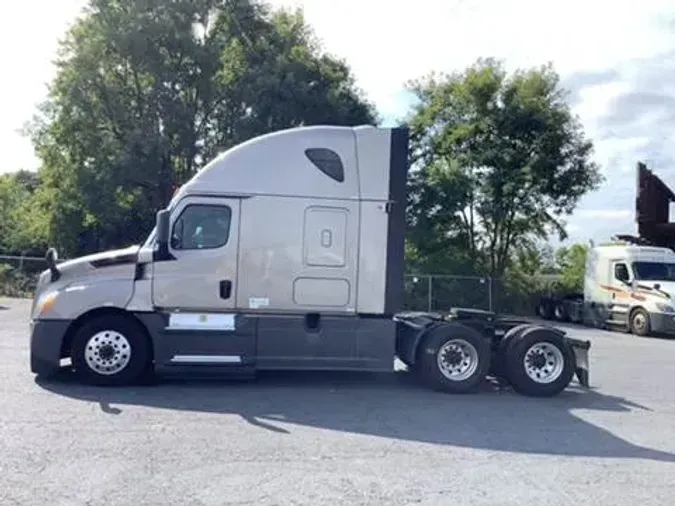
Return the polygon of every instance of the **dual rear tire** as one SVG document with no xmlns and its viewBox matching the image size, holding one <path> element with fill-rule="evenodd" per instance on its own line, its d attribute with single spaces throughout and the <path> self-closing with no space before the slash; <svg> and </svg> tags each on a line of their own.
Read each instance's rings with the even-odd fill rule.
<svg viewBox="0 0 675 506">
<path fill-rule="evenodd" d="M 572 380 L 576 369 L 576 359 L 571 346 L 566 343 L 562 335 L 551 329 L 545 327 L 528 325 L 524 325 L 514 328 L 509 331 L 500 345 L 499 353 L 501 365 L 500 373 L 511 385 L 515 391 L 523 395 L 535 397 L 551 397 L 559 394 L 567 387 Z"/>
<path fill-rule="evenodd" d="M 450 393 L 466 393 L 475 391 L 491 371 L 511 384 L 514 390 L 522 395 L 537 397 L 548 397 L 557 395 L 567 387 L 573 378 L 575 370 L 574 352 L 561 335 L 551 329 L 529 325 L 522 325 L 511 329 L 501 341 L 493 358 L 490 339 L 470 327 L 455 323 L 449 323 L 436 328 L 423 340 L 415 369 L 431 388 Z"/>
<path fill-rule="evenodd" d="M 448 323 L 433 329 L 420 345 L 416 370 L 431 388 L 450 393 L 466 393 L 474 391 L 489 373 L 491 356 L 490 343 L 485 337 L 475 330 L 469 327 L 453 323 Z"/>
</svg>

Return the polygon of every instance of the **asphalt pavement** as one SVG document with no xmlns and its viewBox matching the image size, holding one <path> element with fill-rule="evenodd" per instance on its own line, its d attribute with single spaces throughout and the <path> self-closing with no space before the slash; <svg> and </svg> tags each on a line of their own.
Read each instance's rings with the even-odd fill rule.
<svg viewBox="0 0 675 506">
<path fill-rule="evenodd" d="M 37 381 L 28 368 L 28 301 L 0 299 L 0 505 L 105 506 L 340 505 L 377 505 L 506 506 L 526 504 L 616 506 L 672 505 L 675 491 L 675 340 L 651 339 L 581 328 L 568 329 L 571 336 L 591 340 L 591 391 L 573 387 L 554 399 L 531 399 L 487 385 L 475 395 L 450 395 L 432 392 L 416 384 L 406 373 L 383 375 L 306 374 L 265 375 L 254 381 L 171 381 L 148 387 L 104 389 L 82 386 L 67 376 L 49 382 Z"/>
</svg>

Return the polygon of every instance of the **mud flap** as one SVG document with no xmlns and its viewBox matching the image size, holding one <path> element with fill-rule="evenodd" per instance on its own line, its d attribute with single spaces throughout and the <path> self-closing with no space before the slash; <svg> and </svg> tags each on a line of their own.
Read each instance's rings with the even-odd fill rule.
<svg viewBox="0 0 675 506">
<path fill-rule="evenodd" d="M 586 388 L 590 387 L 589 376 L 589 351 L 591 344 L 591 342 L 587 340 L 580 340 L 567 337 L 565 339 L 571 346 L 574 352 L 575 358 L 575 373 L 580 385 Z"/>
</svg>

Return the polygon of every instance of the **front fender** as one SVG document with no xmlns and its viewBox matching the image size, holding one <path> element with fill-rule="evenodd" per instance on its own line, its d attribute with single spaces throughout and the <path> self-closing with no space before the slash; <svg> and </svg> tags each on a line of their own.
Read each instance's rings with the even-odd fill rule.
<svg viewBox="0 0 675 506">
<path fill-rule="evenodd" d="M 133 295 L 134 285 L 132 280 L 124 279 L 109 279 L 98 282 L 74 283 L 60 289 L 45 293 L 39 297 L 35 306 L 34 319 L 47 320 L 75 320 L 81 315 L 93 309 L 104 307 L 125 308 Z"/>
</svg>

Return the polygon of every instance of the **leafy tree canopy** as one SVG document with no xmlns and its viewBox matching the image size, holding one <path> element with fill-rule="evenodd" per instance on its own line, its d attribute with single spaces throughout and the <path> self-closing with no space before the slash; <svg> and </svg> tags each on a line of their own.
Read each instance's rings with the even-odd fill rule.
<svg viewBox="0 0 675 506">
<path fill-rule="evenodd" d="M 62 42 L 57 62 L 58 73 L 31 133 L 42 163 L 41 182 L 33 203 L 44 217 L 47 238 L 67 255 L 123 245 L 141 240 L 153 226 L 154 211 L 167 203 L 176 188 L 218 152 L 253 136 L 288 127 L 324 123 L 347 125 L 378 123 L 375 111 L 356 87 L 347 63 L 322 52 L 300 11 L 274 11 L 254 0 L 93 0 Z"/>
<path fill-rule="evenodd" d="M 431 75 L 408 84 L 419 101 L 409 118 L 415 168 L 410 185 L 409 219 L 411 248 L 435 266 L 439 257 L 447 256 L 446 269 L 469 264 L 475 269 L 495 275 L 502 275 L 511 261 L 514 248 L 525 245 L 529 241 L 546 238 L 552 231 L 565 238 L 563 217 L 572 212 L 583 195 L 599 186 L 602 180 L 598 167 L 591 159 L 593 144 L 584 137 L 579 121 L 572 114 L 557 75 L 549 65 L 508 74 L 500 62 L 490 59 L 480 59 L 465 71 L 446 75 Z"/>
</svg>

